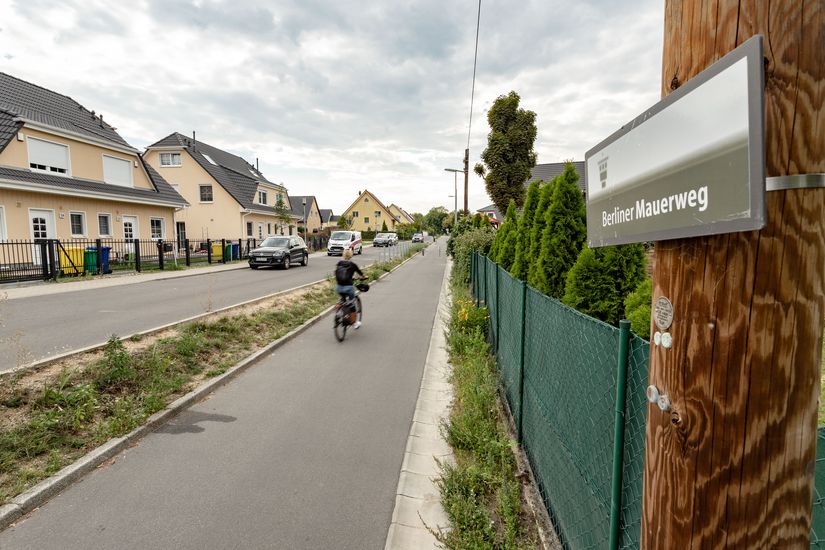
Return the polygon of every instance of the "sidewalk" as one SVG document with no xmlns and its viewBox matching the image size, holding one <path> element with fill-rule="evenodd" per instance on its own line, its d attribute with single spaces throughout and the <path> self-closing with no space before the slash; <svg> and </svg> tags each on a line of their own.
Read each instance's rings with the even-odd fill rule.
<svg viewBox="0 0 825 550">
<path fill-rule="evenodd" d="M 191 267 L 185 270 L 165 271 L 155 271 L 144 273 L 135 272 L 113 275 L 97 276 L 87 280 L 69 281 L 60 283 L 44 282 L 25 283 L 18 286 L 0 286 L 0 299 L 15 299 L 57 294 L 100 288 L 104 288 L 136 284 L 157 280 L 174 279 L 241 269 L 248 269 L 248 264 L 245 259 L 228 264 L 215 263 L 202 267 Z M 326 256 L 325 251 L 313 252 L 309 257 Z"/>
</svg>

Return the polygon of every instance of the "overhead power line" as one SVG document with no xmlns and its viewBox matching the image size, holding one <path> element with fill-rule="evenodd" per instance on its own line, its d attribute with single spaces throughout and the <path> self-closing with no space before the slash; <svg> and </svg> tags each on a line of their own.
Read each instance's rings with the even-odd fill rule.
<svg viewBox="0 0 825 550">
<path fill-rule="evenodd" d="M 481 0 L 479 0 L 478 5 L 477 26 L 476 33 L 475 48 L 473 69 L 473 73 L 471 93 L 471 101 L 468 128 L 468 136 L 467 149 L 469 149 L 471 132 L 472 118 L 473 114 L 474 92 L 476 74 L 477 62 L 478 44 L 480 24 L 480 18 Z"/>
</svg>

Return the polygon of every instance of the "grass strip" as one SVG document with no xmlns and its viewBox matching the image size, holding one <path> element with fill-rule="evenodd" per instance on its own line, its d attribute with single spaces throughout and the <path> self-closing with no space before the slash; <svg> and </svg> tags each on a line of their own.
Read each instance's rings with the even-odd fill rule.
<svg viewBox="0 0 825 550">
<path fill-rule="evenodd" d="M 512 448 L 515 443 L 508 436 L 500 414 L 500 405 L 497 399 L 498 374 L 485 337 L 488 319 L 487 308 L 477 308 L 464 285 L 453 284 L 452 318 L 449 326 L 448 347 L 452 371 L 451 378 L 455 396 L 450 418 L 442 427 L 447 442 L 454 448 L 456 464 L 442 463 L 439 485 L 443 506 L 450 520 L 450 529 L 436 534 L 440 544 L 453 549 L 480 548 L 520 549 L 536 547 L 537 534 L 524 508 L 520 481 L 516 478 L 517 464 Z"/>
<path fill-rule="evenodd" d="M 193 388 L 202 380 L 219 375 L 244 358 L 290 332 L 334 303 L 337 299 L 330 281 L 319 285 L 276 298 L 268 308 L 252 308 L 251 313 L 221 315 L 214 319 L 200 320 L 181 325 L 168 336 L 140 345 L 140 337 L 125 343 L 115 336 L 111 337 L 102 353 L 90 353 L 89 359 L 71 367 L 57 368 L 49 373 L 23 371 L 0 378 L 0 506 L 108 440 L 128 433 L 140 425 L 150 416 Z M 370 266 L 363 270 L 370 280 L 375 280 L 421 249 L 416 246 L 406 257 Z"/>
</svg>

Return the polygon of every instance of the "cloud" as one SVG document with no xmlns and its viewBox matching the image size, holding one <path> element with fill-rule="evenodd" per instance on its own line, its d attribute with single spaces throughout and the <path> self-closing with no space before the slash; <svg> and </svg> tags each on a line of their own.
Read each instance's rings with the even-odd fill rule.
<svg viewBox="0 0 825 550">
<path fill-rule="evenodd" d="M 444 167 L 460 168 L 467 142 L 476 17 L 475 6 L 439 1 L 368 3 L 352 0 L 261 1 L 245 0 L 150 0 L 124 5 L 97 0 L 29 0 L 0 4 L 3 41 L 0 69 L 70 96 L 105 116 L 127 140 L 140 148 L 174 131 L 197 132 L 200 139 L 253 160 L 259 156 L 262 170 L 272 180 L 283 181 L 294 194 L 316 194 L 323 208 L 346 209 L 359 189 L 369 188 L 386 203 L 397 203 L 409 211 L 425 211 L 438 204 L 452 209 L 452 179 Z M 539 0 L 512 4 L 483 3 L 470 148 L 472 168 L 486 144 L 486 111 L 497 96 L 515 90 L 522 96 L 522 106 L 537 112 L 538 136 L 535 147 L 541 163 L 582 158 L 585 151 L 657 100 L 659 94 L 663 9 L 659 0 L 633 2 Z M 481 179 L 470 174 L 470 207 L 477 208 L 489 204 Z"/>
</svg>

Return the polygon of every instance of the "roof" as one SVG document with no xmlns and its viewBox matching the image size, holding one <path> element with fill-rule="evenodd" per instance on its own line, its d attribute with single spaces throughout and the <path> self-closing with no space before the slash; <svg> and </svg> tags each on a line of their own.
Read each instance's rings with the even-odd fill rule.
<svg viewBox="0 0 825 550">
<path fill-rule="evenodd" d="M 102 182 L 74 177 L 66 177 L 5 166 L 0 166 L 0 180 L 30 184 L 57 190 L 93 193 L 105 195 L 113 200 L 146 201 L 158 202 L 176 206 L 183 206 L 188 204 L 155 170 L 141 159 L 143 165 L 147 172 L 155 190 L 148 189 L 116 186 Z"/>
<path fill-rule="evenodd" d="M 404 209 L 394 203 L 390 205 L 390 209 L 394 207 L 399 210 L 404 217 L 405 217 L 409 224 L 414 222 L 414 218 L 407 212 Z"/>
<path fill-rule="evenodd" d="M 180 147 L 186 150 L 190 155 L 205 170 L 245 209 L 252 211 L 266 213 L 273 213 L 273 208 L 265 205 L 256 204 L 255 200 L 259 181 L 275 185 L 279 185 L 269 181 L 256 169 L 241 157 L 227 152 L 179 133 L 175 132 L 151 145 L 147 149 L 167 147 Z"/>
<path fill-rule="evenodd" d="M 330 209 L 319 209 L 319 211 L 322 223 L 328 223 L 328 222 L 332 221 L 333 215 L 333 211 Z"/>
<path fill-rule="evenodd" d="M 486 207 L 478 209 L 477 212 L 481 213 L 485 213 L 492 212 L 496 220 L 502 220 L 503 218 L 494 203 Z"/>
<path fill-rule="evenodd" d="M 4 120 L 0 125 L 0 150 L 2 150 L 14 134 L 9 134 L 8 116 L 23 118 L 35 122 L 79 134 L 97 141 L 104 141 L 120 147 L 133 148 L 109 124 L 103 121 L 102 116 L 88 110 L 72 98 L 52 91 L 4 73 L 0 72 L 0 109 L 5 113 Z"/>
<path fill-rule="evenodd" d="M 350 210 L 360 201 L 361 197 L 365 194 L 369 194 L 370 197 L 372 197 L 376 204 L 389 214 L 392 218 L 398 221 L 398 219 L 378 198 L 372 193 L 365 189 L 363 192 L 359 192 L 358 196 L 344 212 L 348 212 Z"/>
<path fill-rule="evenodd" d="M 545 182 L 549 182 L 557 176 L 562 174 L 568 162 L 557 163 L 537 164 L 531 170 L 531 174 L 526 184 L 536 180 L 540 180 Z M 579 176 L 578 185 L 582 192 L 586 193 L 587 188 L 585 162 L 583 161 L 569 161 L 573 166 Z"/>
<path fill-rule="evenodd" d="M 304 213 L 303 206 L 303 201 L 305 198 L 307 206 L 311 208 L 312 203 L 316 201 L 315 196 L 289 196 L 289 200 L 292 214 L 301 218 L 303 218 Z"/>
</svg>

